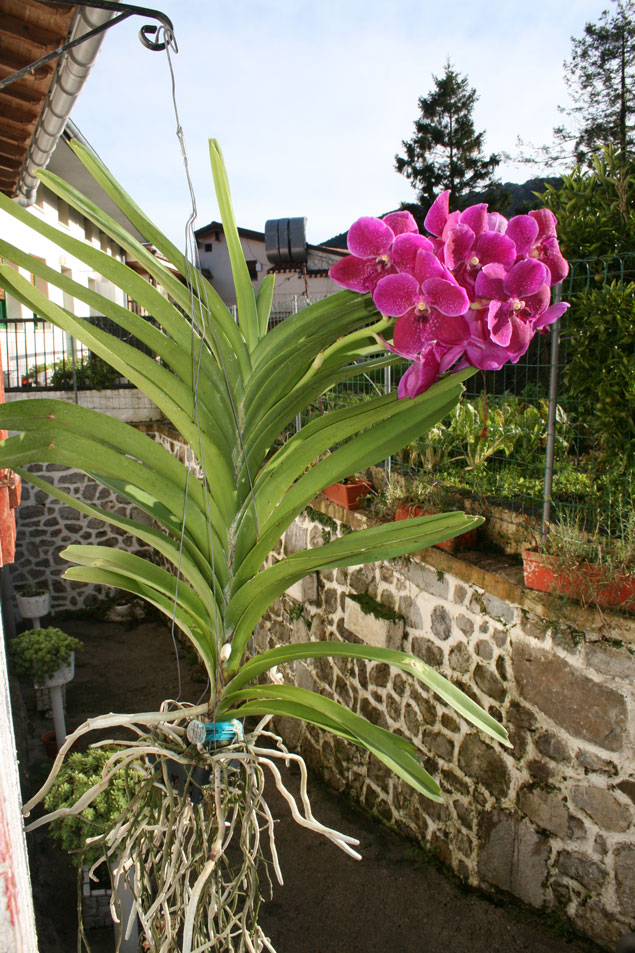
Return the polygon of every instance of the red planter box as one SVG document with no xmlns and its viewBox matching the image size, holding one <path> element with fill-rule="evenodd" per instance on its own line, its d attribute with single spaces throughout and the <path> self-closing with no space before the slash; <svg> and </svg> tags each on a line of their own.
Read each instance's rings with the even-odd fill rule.
<svg viewBox="0 0 635 953">
<path fill-rule="evenodd" d="M 349 510 L 356 510 L 361 508 L 360 497 L 367 495 L 372 489 L 372 485 L 370 481 L 362 480 L 346 483 L 335 483 L 324 489 L 323 492 L 327 499 Z"/>
<path fill-rule="evenodd" d="M 610 580 L 606 579 L 606 571 L 599 566 L 587 563 L 581 563 L 569 569 L 562 568 L 553 557 L 536 550 L 523 551 L 524 579 L 526 587 L 534 590 L 563 596 L 579 602 L 606 607 L 615 607 L 620 606 L 630 611 L 635 611 L 635 576 L 621 575 Z"/>
<path fill-rule="evenodd" d="M 452 553 L 461 550 L 476 548 L 477 540 L 478 529 L 476 528 L 460 535 L 436 544 L 437 547 Z M 433 515 L 429 512 L 413 504 L 402 504 L 396 510 L 394 520 L 398 521 L 420 516 Z"/>
</svg>

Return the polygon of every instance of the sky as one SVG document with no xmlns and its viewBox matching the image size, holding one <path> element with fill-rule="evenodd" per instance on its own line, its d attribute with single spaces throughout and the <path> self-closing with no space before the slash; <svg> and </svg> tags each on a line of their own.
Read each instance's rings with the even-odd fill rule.
<svg viewBox="0 0 635 953">
<path fill-rule="evenodd" d="M 238 225 L 262 232 L 268 218 L 306 216 L 308 242 L 319 243 L 343 231 L 361 215 L 380 215 L 416 198 L 411 182 L 394 170 L 394 155 L 413 134 L 418 98 L 428 94 L 447 60 L 476 88 L 479 97 L 474 113 L 476 129 L 486 131 L 485 151 L 517 154 L 517 138 L 537 144 L 550 142 L 552 129 L 561 119 L 557 107 L 568 103 L 562 63 L 571 53 L 571 36 L 581 36 L 586 22 L 598 20 L 608 0 L 453 0 L 452 4 L 418 0 L 267 0 L 154 0 L 172 21 L 179 52 L 172 56 L 177 104 L 197 203 L 197 228 L 219 217 L 209 165 L 208 138 L 217 138 L 224 153 Z M 113 174 L 171 239 L 181 247 L 191 206 L 176 127 L 167 54 L 147 50 L 136 38 L 140 27 L 151 20 L 136 16 L 108 30 L 98 58 L 71 116 Z M 501 180 L 522 182 L 536 173 L 531 168 L 506 161 L 497 170 Z"/>
</svg>

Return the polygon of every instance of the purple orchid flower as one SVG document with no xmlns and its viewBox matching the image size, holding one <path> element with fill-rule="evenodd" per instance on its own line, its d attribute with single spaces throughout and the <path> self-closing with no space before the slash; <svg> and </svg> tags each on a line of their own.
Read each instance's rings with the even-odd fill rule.
<svg viewBox="0 0 635 953">
<path fill-rule="evenodd" d="M 395 326 L 393 339 L 396 350 L 405 356 L 413 357 L 429 344 L 439 342 L 445 345 L 455 345 L 469 338 L 469 327 L 463 315 L 469 308 L 469 300 L 465 291 L 453 280 L 451 275 L 430 250 L 419 249 L 416 256 L 414 274 L 403 273 L 382 278 L 378 283 L 373 294 L 373 300 L 380 311 L 387 316 L 399 318 Z"/>
<path fill-rule="evenodd" d="M 362 293 L 372 292 L 378 282 L 383 276 L 395 273 L 397 269 L 393 261 L 393 246 L 398 238 L 403 238 L 417 231 L 416 221 L 410 212 L 390 212 L 383 220 L 372 217 L 362 217 L 350 227 L 347 238 L 347 243 L 351 256 L 342 259 L 334 264 L 329 271 L 331 279 L 345 288 Z"/>
<path fill-rule="evenodd" d="M 530 211 L 527 215 L 517 215 L 509 221 L 506 234 L 513 240 L 516 246 L 518 256 L 522 258 L 534 258 L 544 263 L 550 274 L 550 285 L 558 284 L 567 276 L 569 269 L 567 261 L 561 254 L 556 234 L 557 219 L 553 213 L 547 209 Z"/>
</svg>

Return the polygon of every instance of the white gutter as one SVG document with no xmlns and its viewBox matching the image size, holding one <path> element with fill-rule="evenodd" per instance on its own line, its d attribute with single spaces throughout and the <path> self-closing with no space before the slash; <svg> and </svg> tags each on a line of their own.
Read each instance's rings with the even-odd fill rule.
<svg viewBox="0 0 635 953">
<path fill-rule="evenodd" d="M 93 66 L 106 32 L 104 32 L 71 49 L 60 57 L 54 78 L 34 133 L 18 179 L 16 198 L 20 205 L 27 206 L 33 204 L 39 182 L 34 173 L 47 165 L 83 85 Z M 75 40 L 111 19 L 115 15 L 112 11 L 84 8 L 77 11 L 71 26 L 69 41 Z"/>
</svg>

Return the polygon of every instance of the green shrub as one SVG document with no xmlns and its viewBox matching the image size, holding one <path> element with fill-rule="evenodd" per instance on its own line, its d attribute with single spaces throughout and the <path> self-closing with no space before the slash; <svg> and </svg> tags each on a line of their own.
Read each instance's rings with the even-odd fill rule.
<svg viewBox="0 0 635 953">
<path fill-rule="evenodd" d="M 112 828 L 114 822 L 123 812 L 134 793 L 136 777 L 124 767 L 116 772 L 106 788 L 81 813 L 60 819 L 51 824 L 51 833 L 58 846 L 73 855 L 76 863 L 91 865 L 96 862 L 103 851 L 99 848 L 85 848 L 85 839 L 101 835 Z M 84 753 L 77 752 L 70 755 L 64 763 L 51 790 L 44 801 L 48 812 L 73 806 L 82 795 L 101 780 L 104 767 L 109 758 L 120 749 L 113 746 L 91 749 Z"/>
<path fill-rule="evenodd" d="M 83 642 L 65 633 L 60 628 L 52 627 L 28 630 L 15 637 L 9 644 L 11 654 L 14 660 L 16 669 L 19 675 L 32 678 L 36 683 L 41 683 L 61 667 L 70 662 L 72 653 L 83 649 Z"/>
<path fill-rule="evenodd" d="M 568 342 L 568 356 L 564 381 L 569 394 L 580 401 L 581 411 L 601 456 L 602 463 L 608 464 L 619 472 L 632 470 L 635 460 L 635 282 L 622 287 L 614 282 L 597 289 L 577 295 L 574 299 L 567 324 L 570 334 Z"/>
</svg>

